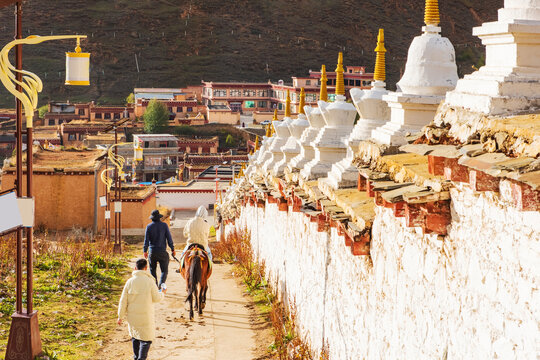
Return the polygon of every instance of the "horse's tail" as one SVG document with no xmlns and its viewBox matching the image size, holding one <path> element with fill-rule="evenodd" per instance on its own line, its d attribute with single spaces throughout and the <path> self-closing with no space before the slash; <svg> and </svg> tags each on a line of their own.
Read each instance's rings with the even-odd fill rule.
<svg viewBox="0 0 540 360">
<path fill-rule="evenodd" d="M 202 274 L 201 261 L 199 256 L 194 256 L 191 262 L 189 270 L 188 294 L 186 301 L 192 298 L 192 294 L 196 291 L 197 284 L 199 284 L 201 280 Z"/>
</svg>

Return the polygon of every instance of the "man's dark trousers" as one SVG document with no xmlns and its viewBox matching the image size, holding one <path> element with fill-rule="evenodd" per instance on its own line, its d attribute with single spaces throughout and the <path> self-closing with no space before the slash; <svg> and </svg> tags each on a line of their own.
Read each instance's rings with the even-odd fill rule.
<svg viewBox="0 0 540 360">
<path fill-rule="evenodd" d="M 150 273 L 156 280 L 157 285 L 157 276 L 156 272 L 157 268 L 157 264 L 159 263 L 161 272 L 160 280 L 158 286 L 161 287 L 161 284 L 165 283 L 167 278 L 168 273 L 169 255 L 167 251 L 161 250 L 154 251 L 150 249 L 149 256 Z"/>
<path fill-rule="evenodd" d="M 146 360 L 149 350 L 152 341 L 145 341 L 132 338 L 133 349 L 134 355 L 134 360 Z"/>
</svg>

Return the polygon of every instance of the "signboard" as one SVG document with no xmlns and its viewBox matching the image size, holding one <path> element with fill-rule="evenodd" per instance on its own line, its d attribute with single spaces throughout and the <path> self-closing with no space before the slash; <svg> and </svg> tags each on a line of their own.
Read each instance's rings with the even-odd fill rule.
<svg viewBox="0 0 540 360">
<path fill-rule="evenodd" d="M 111 218 L 110 216 L 111 212 L 108 210 L 106 211 L 105 212 L 105 219 L 109 219 Z"/>
<path fill-rule="evenodd" d="M 107 198 L 106 196 L 102 196 L 99 198 L 100 202 L 100 206 L 102 207 L 106 207 L 107 203 Z"/>
<path fill-rule="evenodd" d="M 114 209 L 115 213 L 121 213 L 121 209 L 122 205 L 121 202 L 118 201 L 114 203 Z"/>
<path fill-rule="evenodd" d="M 23 221 L 20 213 L 16 195 L 15 192 L 11 192 L 0 196 L 0 233 L 4 233 L 22 226 L 23 225 Z"/>
<path fill-rule="evenodd" d="M 18 198 L 17 200 L 20 214 L 22 219 L 23 225 L 25 227 L 33 227 L 34 225 L 34 199 L 32 198 Z"/>
</svg>

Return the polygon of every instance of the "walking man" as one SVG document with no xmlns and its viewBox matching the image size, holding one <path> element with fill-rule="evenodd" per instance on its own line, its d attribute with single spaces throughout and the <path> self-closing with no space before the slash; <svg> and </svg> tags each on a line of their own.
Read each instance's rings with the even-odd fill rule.
<svg viewBox="0 0 540 360">
<path fill-rule="evenodd" d="M 159 288 L 166 282 L 168 273 L 169 255 L 166 250 L 168 245 L 172 251 L 172 255 L 175 256 L 174 245 L 168 225 L 160 220 L 164 216 L 159 213 L 159 210 L 153 210 L 150 217 L 152 221 L 146 228 L 145 237 L 143 248 L 144 258 L 149 259 L 150 272 Z M 160 266 L 161 274 L 159 284 L 157 282 L 157 278 L 156 271 L 158 262 Z"/>
<path fill-rule="evenodd" d="M 132 341 L 134 355 L 133 360 L 146 360 L 150 346 L 155 337 L 154 303 L 160 302 L 163 298 L 167 288 L 162 288 L 161 293 L 155 285 L 155 280 L 147 271 L 148 265 L 146 259 L 138 259 L 131 278 L 126 282 L 119 302 L 117 322 L 120 326 L 125 318 L 127 320 L 129 333 Z"/>
</svg>

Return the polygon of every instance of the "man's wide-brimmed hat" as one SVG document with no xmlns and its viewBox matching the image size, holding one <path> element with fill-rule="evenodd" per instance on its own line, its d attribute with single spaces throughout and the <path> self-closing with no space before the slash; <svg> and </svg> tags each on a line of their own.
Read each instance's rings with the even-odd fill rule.
<svg viewBox="0 0 540 360">
<path fill-rule="evenodd" d="M 157 220 L 163 217 L 162 213 L 161 215 L 159 211 L 160 210 L 153 210 L 150 217 L 151 220 Z"/>
</svg>

